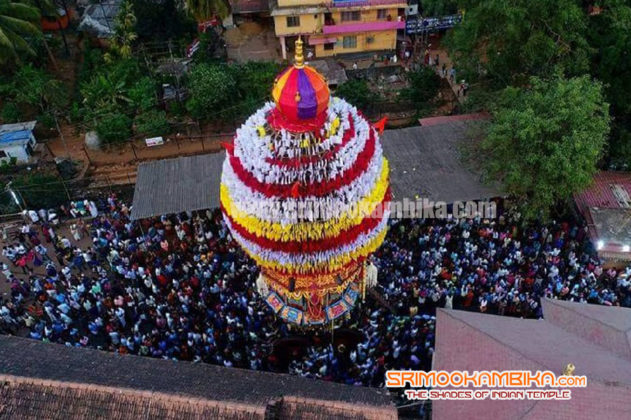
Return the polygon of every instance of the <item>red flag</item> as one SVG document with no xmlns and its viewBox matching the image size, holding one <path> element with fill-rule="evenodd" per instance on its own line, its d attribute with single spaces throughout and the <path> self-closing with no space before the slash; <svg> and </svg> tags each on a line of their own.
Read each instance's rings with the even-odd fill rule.
<svg viewBox="0 0 631 420">
<path fill-rule="evenodd" d="M 291 196 L 294 198 L 298 198 L 299 196 L 299 191 L 300 183 L 301 182 L 297 181 L 293 184 L 291 191 Z"/>
<path fill-rule="evenodd" d="M 383 134 L 388 117 L 386 116 L 374 124 L 374 126 L 378 131 L 380 135 Z"/>
</svg>

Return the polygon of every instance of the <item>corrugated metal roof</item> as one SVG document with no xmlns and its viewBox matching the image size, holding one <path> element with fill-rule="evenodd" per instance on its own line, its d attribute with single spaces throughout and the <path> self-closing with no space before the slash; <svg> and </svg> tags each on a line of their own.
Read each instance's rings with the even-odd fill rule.
<svg viewBox="0 0 631 420">
<path fill-rule="evenodd" d="M 31 130 L 21 130 L 17 131 L 5 133 L 0 134 L 0 143 L 3 144 L 17 142 L 24 142 L 28 141 L 32 132 Z"/>
<path fill-rule="evenodd" d="M 219 186 L 223 161 L 226 153 L 216 153 L 156 161 L 143 163 L 139 166 L 133 201 L 132 219 L 140 219 L 165 214 L 219 207 Z"/>
<path fill-rule="evenodd" d="M 106 0 L 88 6 L 85 10 L 78 27 L 78 31 L 85 31 L 99 38 L 108 38 L 114 34 L 115 26 L 115 19 L 119 13 L 120 9 L 121 0 Z"/>
<path fill-rule="evenodd" d="M 413 200 L 418 196 L 436 201 L 454 202 L 498 197 L 504 195 L 498 187 L 484 184 L 481 174 L 467 167 L 461 157 L 463 149 L 469 141 L 469 130 L 473 123 L 465 121 L 451 121 L 444 124 L 421 127 L 415 127 L 385 131 L 382 137 L 383 150 L 390 163 L 390 175 L 394 201 L 406 198 Z"/>
<path fill-rule="evenodd" d="M 428 127 L 416 127 L 384 131 L 382 139 L 383 150 L 390 163 L 390 178 L 394 201 L 408 199 L 414 201 L 417 196 L 435 201 L 452 202 L 493 198 L 503 195 L 499 189 L 482 182 L 481 175 L 468 168 L 460 159 L 462 147 L 468 142 L 468 129 L 471 123 L 466 121 L 456 121 Z M 143 163 L 139 166 L 136 186 L 133 199 L 132 218 L 139 219 L 158 215 L 219 207 L 219 185 L 225 152 Z"/>
<path fill-rule="evenodd" d="M 33 120 L 33 121 L 15 123 L 5 124 L 0 124 L 0 134 L 24 130 L 32 131 L 35 127 L 37 122 Z"/>
</svg>

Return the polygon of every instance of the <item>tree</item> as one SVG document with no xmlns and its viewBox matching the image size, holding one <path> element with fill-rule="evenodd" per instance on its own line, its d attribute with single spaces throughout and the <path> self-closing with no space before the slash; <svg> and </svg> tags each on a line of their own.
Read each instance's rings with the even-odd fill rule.
<svg viewBox="0 0 631 420">
<path fill-rule="evenodd" d="M 205 21 L 216 15 L 223 19 L 228 16 L 230 10 L 226 0 L 186 0 L 186 5 L 189 12 L 200 22 Z"/>
<path fill-rule="evenodd" d="M 128 94 L 127 95 L 134 107 L 140 111 L 146 111 L 156 106 L 157 105 L 156 90 L 156 84 L 154 80 L 149 77 L 143 77 L 127 89 Z"/>
<path fill-rule="evenodd" d="M 227 56 L 227 51 L 225 42 L 216 29 L 209 29 L 205 32 L 199 35 L 200 46 L 194 54 L 194 60 L 199 63 L 204 62 L 211 62 L 224 61 Z"/>
<path fill-rule="evenodd" d="M 107 144 L 122 143 L 128 140 L 132 135 L 132 119 L 126 115 L 121 113 L 112 113 L 103 116 L 98 119 L 96 126 L 96 131 L 101 141 Z"/>
<path fill-rule="evenodd" d="M 181 1 L 171 0 L 165 0 L 158 2 L 154 0 L 133 0 L 133 8 L 134 14 L 137 18 L 136 29 L 139 39 L 146 41 L 164 41 L 172 39 L 190 39 L 195 35 L 197 30 L 195 21 L 187 15 L 180 5 Z"/>
<path fill-rule="evenodd" d="M 593 63 L 593 74 L 605 83 L 607 95 L 616 114 L 631 114 L 631 102 L 628 97 L 631 90 L 631 7 L 628 2 L 615 0 L 607 2 L 606 6 L 601 14 L 591 17 L 589 35 L 591 44 L 596 52 Z"/>
<path fill-rule="evenodd" d="M 427 107 L 429 102 L 433 100 L 438 93 L 441 83 L 441 79 L 432 67 L 421 67 L 419 70 L 409 75 L 410 86 L 401 92 L 402 97 L 410 101 L 414 104 L 417 111 L 421 111 Z"/>
<path fill-rule="evenodd" d="M 130 0 L 126 0 L 121 4 L 121 8 L 115 20 L 115 26 L 114 35 L 111 40 L 111 44 L 108 52 L 104 56 L 105 61 L 109 63 L 113 62 L 115 58 L 128 59 L 132 57 L 132 44 L 137 39 L 137 35 L 135 32 L 136 18 L 133 10 L 133 6 Z"/>
<path fill-rule="evenodd" d="M 41 36 L 41 30 L 39 26 L 40 13 L 36 8 L 20 2 L 13 2 L 9 0 L 0 0 L 0 63 L 5 63 L 11 61 L 17 61 L 19 53 L 25 53 L 34 57 L 35 53 L 29 44 L 28 39 L 29 37 L 33 38 Z"/>
<path fill-rule="evenodd" d="M 470 80 L 481 78 L 489 80 L 494 88 L 502 88 L 509 85 L 521 86 L 527 83 L 530 76 L 542 76 L 554 73 L 558 66 L 568 77 L 583 74 L 588 70 L 591 51 L 586 39 L 587 25 L 587 15 L 578 0 L 512 0 L 509 5 L 505 0 L 462 0 L 462 6 L 466 11 L 465 20 L 450 32 L 446 41 L 451 58 L 455 61 L 458 75 Z"/>
<path fill-rule="evenodd" d="M 364 80 L 351 79 L 337 87 L 335 91 L 335 95 L 346 100 L 348 102 L 360 109 L 365 110 L 369 109 L 377 99 L 377 94 L 370 90 L 366 81 Z"/>
<path fill-rule="evenodd" d="M 44 70 L 28 64 L 20 68 L 14 75 L 11 92 L 16 102 L 36 106 L 42 113 L 52 109 L 59 110 L 67 104 L 68 96 L 61 81 L 54 78 Z"/>
<path fill-rule="evenodd" d="M 613 117 L 613 124 L 610 142 L 608 161 L 615 167 L 627 168 L 631 167 L 631 101 L 628 96 L 631 89 L 631 7 L 629 1 L 619 0 L 609 0 L 604 2 L 602 12 L 598 15 L 590 17 L 589 41 L 596 51 L 592 67 L 592 74 L 604 82 L 608 99 L 611 104 L 611 112 Z"/>
<path fill-rule="evenodd" d="M 22 108 L 34 108 L 39 113 L 38 118 L 41 122 L 50 121 L 53 114 L 57 114 L 67 106 L 68 100 L 68 95 L 61 81 L 54 78 L 44 70 L 29 64 L 19 68 L 10 80 L 8 84 L 1 87 L 0 92 L 4 98 L 9 99 L 15 104 Z"/>
<path fill-rule="evenodd" d="M 147 93 L 146 89 L 135 86 L 146 83 L 141 73 L 138 63 L 135 59 L 127 59 L 103 66 L 93 73 L 89 80 L 81 84 L 80 91 L 83 98 L 83 104 L 87 111 L 85 117 L 89 120 L 101 115 L 116 112 L 131 113 L 136 105 L 135 101 L 141 101 L 143 92 Z M 150 96 L 147 100 L 155 100 L 155 89 Z"/>
<path fill-rule="evenodd" d="M 440 16 L 453 14 L 457 13 L 458 9 L 458 0 L 421 0 L 420 2 L 423 16 Z"/>
<path fill-rule="evenodd" d="M 546 217 L 551 207 L 560 200 L 566 199 L 589 185 L 596 170 L 596 165 L 602 154 L 609 128 L 608 105 L 603 98 L 602 85 L 586 76 L 568 79 L 557 76 L 548 81 L 532 77 L 528 88 L 505 88 L 496 107 L 492 112 L 493 118 L 486 137 L 482 142 L 482 154 L 489 177 L 502 181 L 506 192 L 515 198 L 527 218 Z"/>
<path fill-rule="evenodd" d="M 134 123 L 136 133 L 142 134 L 149 137 L 167 135 L 170 131 L 170 127 L 165 112 L 157 110 L 150 110 L 136 116 Z"/>
<path fill-rule="evenodd" d="M 282 69 L 278 63 L 270 61 L 268 62 L 248 62 L 244 64 L 234 66 L 233 72 L 237 81 L 238 90 L 242 98 L 251 98 L 260 102 L 264 100 L 270 96 L 270 88 L 273 84 L 276 77 Z"/>
<path fill-rule="evenodd" d="M 236 81 L 231 72 L 226 66 L 209 64 L 202 63 L 194 66 L 190 74 L 189 91 L 190 98 L 186 105 L 188 110 L 195 119 L 215 119 L 220 118 L 224 107 L 230 104 L 237 92 L 237 86 Z"/>
</svg>

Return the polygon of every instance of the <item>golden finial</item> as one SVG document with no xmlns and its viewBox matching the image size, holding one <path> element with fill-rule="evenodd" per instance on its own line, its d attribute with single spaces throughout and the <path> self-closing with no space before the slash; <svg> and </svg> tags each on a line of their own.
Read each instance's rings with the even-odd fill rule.
<svg viewBox="0 0 631 420">
<path fill-rule="evenodd" d="M 566 376 L 573 376 L 574 370 L 575 370 L 575 366 L 571 363 L 567 364 L 563 371 L 563 375 Z"/>
<path fill-rule="evenodd" d="M 295 61 L 294 66 L 297 68 L 303 68 L 304 66 L 303 44 L 303 42 L 300 36 L 299 37 L 295 43 Z"/>
</svg>

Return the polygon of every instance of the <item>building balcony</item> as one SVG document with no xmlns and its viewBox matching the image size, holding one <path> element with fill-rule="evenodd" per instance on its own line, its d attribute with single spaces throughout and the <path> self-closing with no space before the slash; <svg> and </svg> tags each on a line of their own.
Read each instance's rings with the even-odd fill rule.
<svg viewBox="0 0 631 420">
<path fill-rule="evenodd" d="M 339 8 L 366 7 L 380 6 L 389 5 L 401 5 L 402 8 L 407 6 L 407 0 L 331 0 L 324 2 L 328 7 Z"/>
<path fill-rule="evenodd" d="M 359 22 L 348 23 L 333 25 L 323 25 L 323 34 L 329 35 L 330 34 L 337 34 L 352 33 L 374 31 L 381 31 L 405 29 L 405 20 L 393 20 L 391 21 L 381 21 Z"/>
</svg>

